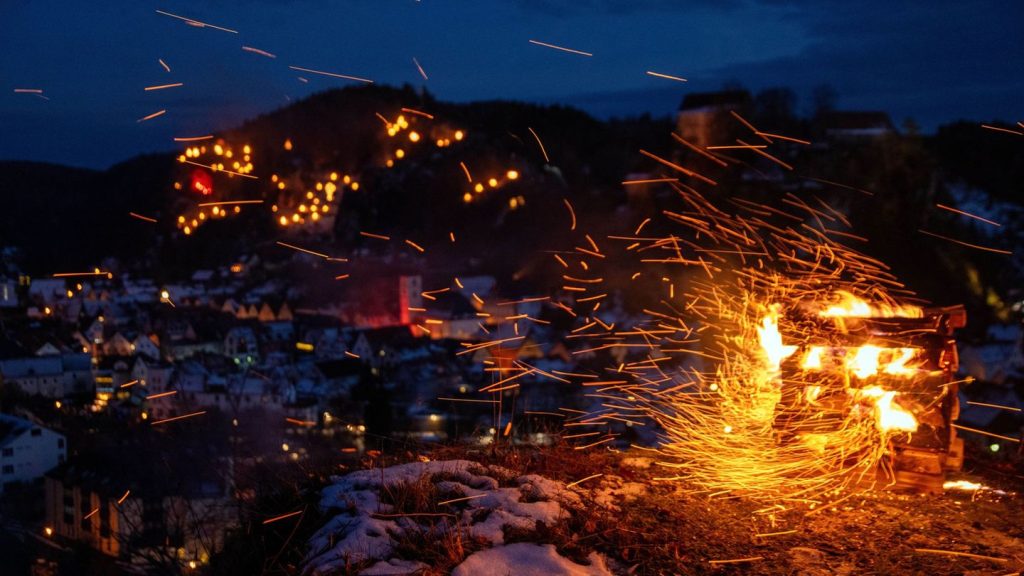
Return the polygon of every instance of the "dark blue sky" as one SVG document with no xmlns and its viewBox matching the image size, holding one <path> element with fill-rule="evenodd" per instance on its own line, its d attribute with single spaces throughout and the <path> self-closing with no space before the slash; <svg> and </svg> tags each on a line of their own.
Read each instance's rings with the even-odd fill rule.
<svg viewBox="0 0 1024 576">
<path fill-rule="evenodd" d="M 0 44 L 0 159 L 30 159 L 101 168 L 141 152 L 176 149 L 171 137 L 215 132 L 319 90 L 352 82 L 289 70 L 290 65 L 354 75 L 389 84 L 423 84 L 441 99 L 460 101 L 501 98 L 576 104 L 599 116 L 671 112 L 685 92 L 714 90 L 731 81 L 753 88 L 791 86 L 804 98 L 816 84 L 829 83 L 840 92 L 840 108 L 887 110 L 897 122 L 912 116 L 928 130 L 952 118 L 1024 120 L 1024 1 L 938 0 L 924 2 L 819 0 L 525 0 L 497 2 L 478 0 L 225 0 L 201 2 L 178 0 L 2 0 Z M 236 30 L 238 34 L 191 26 L 155 12 L 159 9 Z M 528 44 L 530 38 L 594 53 L 589 58 Z M 646 76 L 646 69 L 686 77 L 686 84 Z M 144 93 L 143 87 L 182 81 L 181 87 Z M 42 88 L 47 99 L 14 92 L 15 88 Z M 273 53 L 276 60 L 241 50 L 243 44 Z M 168 113 L 143 124 L 135 120 L 162 109 Z M 430 78 L 424 83 L 411 60 L 416 57 Z M 158 58 L 170 65 L 170 74 L 160 66 Z"/>
</svg>

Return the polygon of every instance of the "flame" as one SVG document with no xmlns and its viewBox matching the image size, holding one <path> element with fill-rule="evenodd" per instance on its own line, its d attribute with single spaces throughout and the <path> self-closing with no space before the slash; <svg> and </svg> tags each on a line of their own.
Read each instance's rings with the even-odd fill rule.
<svg viewBox="0 0 1024 576">
<path fill-rule="evenodd" d="M 900 348 L 899 350 L 901 355 L 897 358 L 893 359 L 884 369 L 885 374 L 903 376 L 914 374 L 915 369 L 905 365 L 916 355 L 918 350 L 914 348 Z"/>
<path fill-rule="evenodd" d="M 811 346 L 808 350 L 801 364 L 801 368 L 804 370 L 818 370 L 822 369 L 822 355 L 824 351 L 824 348 L 820 346 Z"/>
<path fill-rule="evenodd" d="M 829 306 L 818 314 L 823 317 L 845 317 L 864 318 L 879 317 L 890 318 L 895 317 L 918 318 L 923 317 L 923 311 L 920 307 L 908 305 L 893 305 L 881 303 L 872 305 L 849 292 L 840 290 L 835 293 L 839 296 L 839 302 Z"/>
<path fill-rule="evenodd" d="M 874 408 L 876 424 L 879 430 L 884 433 L 890 433 L 899 431 L 912 432 L 916 431 L 918 427 L 917 419 L 911 413 L 895 403 L 894 399 L 898 393 L 894 391 L 887 391 L 877 386 L 861 389 L 861 395 L 874 399 Z"/>
<path fill-rule="evenodd" d="M 947 481 L 943 484 L 943 488 L 947 490 L 952 489 L 967 491 L 977 491 L 987 489 L 984 485 L 966 480 L 955 480 L 953 481 Z"/>
<path fill-rule="evenodd" d="M 762 318 L 761 326 L 757 327 L 759 341 L 767 360 L 767 367 L 770 374 L 777 374 L 780 370 L 781 362 L 790 356 L 797 350 L 797 346 L 783 344 L 781 334 L 778 328 L 778 311 L 773 309 L 769 314 Z"/>
<path fill-rule="evenodd" d="M 870 345 L 865 345 L 856 349 L 856 351 L 847 363 L 847 367 L 857 378 L 866 379 L 877 374 L 879 366 L 879 359 L 882 349 L 876 346 Z"/>
</svg>

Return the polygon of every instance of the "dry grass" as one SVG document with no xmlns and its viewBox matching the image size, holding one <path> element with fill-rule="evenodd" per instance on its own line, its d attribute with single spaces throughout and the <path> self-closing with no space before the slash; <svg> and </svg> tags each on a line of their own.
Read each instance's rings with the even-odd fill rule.
<svg viewBox="0 0 1024 576">
<path fill-rule="evenodd" d="M 599 473 L 606 476 L 586 482 L 578 488 L 585 505 L 553 525 L 539 525 L 536 530 L 506 530 L 506 540 L 553 544 L 563 555 L 581 562 L 595 549 L 616 561 L 621 569 L 635 575 L 692 574 L 824 575 L 839 574 L 907 574 L 934 575 L 1015 573 L 1024 567 L 1024 502 L 1020 497 L 980 496 L 958 493 L 932 496 L 895 492 L 876 492 L 854 497 L 830 508 L 787 510 L 764 513 L 764 504 L 694 493 L 684 483 L 652 481 L 663 470 L 623 467 L 623 455 L 604 451 L 582 452 L 559 446 L 543 448 L 519 447 L 476 451 L 455 447 L 435 451 L 432 459 L 461 458 L 499 465 L 524 473 L 535 473 L 568 483 Z M 631 501 L 610 509 L 594 503 L 592 490 L 613 476 L 647 485 L 645 490 Z M 995 470 L 979 466 L 986 473 L 972 479 L 1005 490 L 1021 490 L 1020 476 L 997 475 Z M 1006 562 L 916 552 L 928 548 L 1004 558 Z M 713 565 L 710 561 L 757 557 L 761 560 L 734 564 Z"/>
<path fill-rule="evenodd" d="M 433 460 L 464 459 L 506 468 L 518 474 L 535 473 L 567 484 L 595 474 L 604 474 L 575 487 L 584 504 L 551 525 L 540 524 L 533 530 L 505 529 L 506 542 L 526 541 L 554 545 L 563 555 L 584 564 L 589 553 L 599 551 L 615 563 L 615 570 L 637 576 L 723 574 L 827 576 L 832 574 L 905 575 L 934 576 L 1012 574 L 1024 568 L 1024 499 L 1018 496 L 977 495 L 952 492 L 940 497 L 881 491 L 854 497 L 828 508 L 764 512 L 764 504 L 697 493 L 684 483 L 654 481 L 665 470 L 624 466 L 623 457 L 645 454 L 620 454 L 605 450 L 577 451 L 565 446 L 476 448 L 454 446 L 376 461 L 376 466 L 407 462 L 424 455 Z M 447 574 L 467 556 L 488 545 L 444 514 L 473 509 L 473 500 L 440 507 L 438 502 L 463 496 L 456 491 L 446 492 L 437 487 L 437 478 L 426 477 L 385 487 L 381 498 L 399 514 L 420 514 L 404 533 L 395 535 L 399 557 L 427 563 L 429 576 Z M 986 462 L 974 462 L 970 479 L 1006 491 L 1021 490 L 1024 471 L 1019 467 L 1000 470 Z M 633 481 L 645 487 L 629 501 L 617 500 L 611 509 L 598 502 L 596 490 Z M 931 549 L 1002 558 L 1006 562 L 920 552 L 916 549 Z M 760 557 L 752 562 L 714 565 L 710 561 Z M 498 478 L 504 486 L 516 485 L 511 478 Z"/>
</svg>

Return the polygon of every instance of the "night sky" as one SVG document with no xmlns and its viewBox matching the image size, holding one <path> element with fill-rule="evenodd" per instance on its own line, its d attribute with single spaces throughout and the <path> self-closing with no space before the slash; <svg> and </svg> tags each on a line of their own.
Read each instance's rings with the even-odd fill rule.
<svg viewBox="0 0 1024 576">
<path fill-rule="evenodd" d="M 101 168 L 139 153 L 177 149 L 171 137 L 213 133 L 320 90 L 350 85 L 354 82 L 289 70 L 290 65 L 368 78 L 378 83 L 423 85 L 445 100 L 513 99 L 574 104 L 601 117 L 649 112 L 661 116 L 673 111 L 684 94 L 738 83 L 752 89 L 777 86 L 793 87 L 806 107 L 813 86 L 828 83 L 839 91 L 839 108 L 888 110 L 898 124 L 912 116 L 926 131 L 958 117 L 978 121 L 1024 119 L 1024 2 L 944 1 L 915 2 L 822 0 L 702 0 L 693 2 L 646 0 L 525 0 L 501 2 L 422 0 L 222 0 L 215 2 L 160 1 L 4 0 L 0 3 L 0 83 L 0 159 L 27 159 Z M 191 26 L 155 11 L 162 10 L 238 31 L 234 33 Z M 530 38 L 593 53 L 586 57 L 529 44 Z M 645 75 L 647 70 L 685 77 L 686 84 Z M 183 82 L 183 87 L 145 93 L 144 86 Z M 275 59 L 242 50 L 243 44 L 275 54 Z M 168 113 L 141 124 L 135 120 L 163 109 Z M 39 87 L 47 99 L 14 90 Z M 424 82 L 411 59 L 419 60 L 430 79 Z"/>
</svg>

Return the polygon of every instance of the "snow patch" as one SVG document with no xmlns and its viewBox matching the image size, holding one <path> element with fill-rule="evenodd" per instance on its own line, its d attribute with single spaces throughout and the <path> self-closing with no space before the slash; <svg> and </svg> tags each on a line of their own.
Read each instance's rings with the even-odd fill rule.
<svg viewBox="0 0 1024 576">
<path fill-rule="evenodd" d="M 509 470 L 495 466 L 486 466 L 466 460 L 417 462 L 380 469 L 358 471 L 332 479 L 332 483 L 322 491 L 320 507 L 335 515 L 311 538 L 305 573 L 314 576 L 332 573 L 358 563 L 377 561 L 363 574 L 401 574 L 416 570 L 416 564 L 395 559 L 395 543 L 407 530 L 420 535 L 430 524 L 438 521 L 438 514 L 427 517 L 397 514 L 382 493 L 399 484 L 430 483 L 439 499 L 459 501 L 441 507 L 451 522 L 460 526 L 473 538 L 481 538 L 496 546 L 503 545 L 506 530 L 533 532 L 539 523 L 552 524 L 565 517 L 569 510 L 582 509 L 580 495 L 566 488 L 564 483 L 533 474 L 517 476 Z M 604 574 L 570 563 L 583 572 L 536 572 L 563 574 Z M 603 559 L 599 558 L 595 566 L 604 566 Z"/>
<path fill-rule="evenodd" d="M 553 545 L 540 545 L 529 543 L 517 543 L 489 549 L 474 553 L 452 571 L 452 576 L 508 576 L 513 574 L 517 576 L 608 576 L 612 575 L 602 557 L 595 552 L 589 556 L 590 565 L 586 566 L 578 564 L 564 557 L 560 556 Z"/>
</svg>

